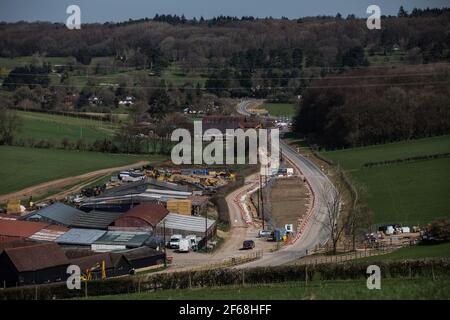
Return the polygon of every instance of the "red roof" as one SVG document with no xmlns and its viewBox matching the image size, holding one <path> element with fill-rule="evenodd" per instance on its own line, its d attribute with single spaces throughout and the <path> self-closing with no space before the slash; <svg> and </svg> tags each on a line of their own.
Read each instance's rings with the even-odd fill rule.
<svg viewBox="0 0 450 320">
<path fill-rule="evenodd" d="M 146 202 L 132 208 L 123 215 L 123 216 L 116 220 L 120 222 L 121 219 L 131 218 L 135 218 L 140 219 L 146 222 L 154 227 L 170 212 L 162 205 L 150 202 Z"/>
<path fill-rule="evenodd" d="M 24 221 L 18 220 L 6 220 L 0 219 L 0 235 L 4 236 L 15 237 L 27 238 L 46 227 L 50 224 L 47 223 L 35 222 Z"/>
<path fill-rule="evenodd" d="M 47 244 L 39 244 L 39 245 L 5 249 L 3 253 L 7 255 L 19 272 L 35 271 L 57 266 L 69 265 L 69 261 L 59 246 L 55 243 L 49 243 Z"/>
</svg>

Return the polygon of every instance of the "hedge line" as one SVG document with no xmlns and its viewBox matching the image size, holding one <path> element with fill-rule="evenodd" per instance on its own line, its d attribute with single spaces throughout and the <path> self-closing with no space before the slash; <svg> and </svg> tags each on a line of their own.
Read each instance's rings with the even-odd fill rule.
<svg viewBox="0 0 450 320">
<path fill-rule="evenodd" d="M 409 157 L 390 160 L 379 161 L 373 162 L 367 162 L 362 165 L 363 167 L 367 167 L 369 168 L 375 166 L 384 165 L 399 164 L 407 162 L 436 159 L 448 157 L 450 156 L 450 152 L 448 153 L 443 153 L 431 154 L 419 156 Z"/>
<path fill-rule="evenodd" d="M 290 281 L 305 281 L 330 280 L 363 279 L 367 278 L 366 270 L 368 265 L 374 264 L 380 266 L 382 278 L 417 277 L 426 277 L 433 278 L 441 276 L 450 276 L 450 259 L 427 259 L 425 260 L 391 261 L 375 262 L 355 262 L 339 264 L 329 264 L 269 267 L 238 270 L 234 269 L 223 269 L 204 271 L 197 271 L 140 275 L 121 278 L 89 282 L 87 290 L 89 296 L 123 294 L 159 290 L 232 285 L 272 283 Z M 0 290 L 0 300 L 27 299 L 57 299 L 81 297 L 85 295 L 84 282 L 81 290 L 67 290 L 65 283 L 13 288 Z"/>
</svg>

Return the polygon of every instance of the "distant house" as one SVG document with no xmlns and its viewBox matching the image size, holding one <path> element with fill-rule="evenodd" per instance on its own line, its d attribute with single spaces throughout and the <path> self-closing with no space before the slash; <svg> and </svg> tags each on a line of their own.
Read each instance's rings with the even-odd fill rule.
<svg viewBox="0 0 450 320">
<path fill-rule="evenodd" d="M 118 104 L 120 105 L 129 106 L 133 105 L 134 103 L 134 99 L 135 101 L 134 97 L 130 96 L 128 96 L 123 99 L 119 100 Z"/>
<path fill-rule="evenodd" d="M 68 276 L 66 272 L 69 264 L 69 261 L 58 245 L 54 243 L 47 243 L 28 246 L 4 249 L 0 256 L 0 282 L 8 286 L 25 285 L 64 281 Z"/>
<path fill-rule="evenodd" d="M 202 122 L 202 127 L 203 131 L 210 129 L 217 129 L 225 134 L 227 129 L 233 129 L 231 130 L 241 129 L 260 128 L 261 124 L 257 121 L 251 120 L 243 116 L 228 116 L 216 115 L 207 116 L 203 117 Z"/>
<path fill-rule="evenodd" d="M 139 229 L 152 231 L 157 225 L 169 212 L 163 205 L 152 202 L 146 202 L 138 205 L 132 208 L 114 222 L 115 229 L 119 228 L 132 229 Z"/>
</svg>

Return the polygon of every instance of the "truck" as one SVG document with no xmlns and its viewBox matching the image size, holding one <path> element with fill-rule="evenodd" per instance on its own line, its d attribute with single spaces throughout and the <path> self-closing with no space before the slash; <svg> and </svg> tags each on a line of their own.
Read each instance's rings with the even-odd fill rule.
<svg viewBox="0 0 450 320">
<path fill-rule="evenodd" d="M 190 245 L 190 240 L 185 238 L 181 239 L 180 239 L 179 243 L 178 252 L 182 252 L 187 253 L 189 252 L 191 248 Z"/>
<path fill-rule="evenodd" d="M 198 250 L 198 246 L 201 239 L 202 238 L 195 235 L 189 235 L 185 237 L 189 242 L 190 249 L 194 251 L 196 251 Z"/>
</svg>

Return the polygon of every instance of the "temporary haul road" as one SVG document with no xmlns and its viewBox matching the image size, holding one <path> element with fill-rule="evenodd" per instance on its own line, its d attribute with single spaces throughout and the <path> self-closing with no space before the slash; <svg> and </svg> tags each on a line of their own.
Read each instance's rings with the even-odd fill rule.
<svg viewBox="0 0 450 320">
<path fill-rule="evenodd" d="M 327 226 L 327 216 L 326 203 L 330 203 L 333 199 L 331 194 L 325 194 L 324 190 L 328 190 L 335 187 L 327 176 L 323 173 L 321 169 L 308 159 L 299 154 L 284 142 L 280 141 L 280 149 L 283 157 L 291 162 L 303 175 L 307 181 L 310 187 L 314 197 L 314 203 L 310 213 L 310 217 L 304 226 L 303 231 L 294 243 L 286 246 L 279 250 L 266 254 L 260 259 L 237 267 L 244 268 L 262 266 L 272 266 L 281 265 L 302 257 L 306 255 L 319 245 L 323 245 L 329 239 L 329 232 Z M 239 103 L 237 109 L 239 113 L 248 116 L 251 114 L 246 109 L 256 101 L 246 100 Z"/>
</svg>

